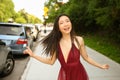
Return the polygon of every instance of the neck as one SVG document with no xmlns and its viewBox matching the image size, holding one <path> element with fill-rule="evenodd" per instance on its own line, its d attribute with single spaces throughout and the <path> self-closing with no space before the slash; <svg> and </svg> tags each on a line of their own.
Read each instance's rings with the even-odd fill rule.
<svg viewBox="0 0 120 80">
<path fill-rule="evenodd" d="M 66 34 L 68 35 L 63 35 L 62 38 L 64 40 L 71 40 L 71 38 L 70 34 Z"/>
</svg>

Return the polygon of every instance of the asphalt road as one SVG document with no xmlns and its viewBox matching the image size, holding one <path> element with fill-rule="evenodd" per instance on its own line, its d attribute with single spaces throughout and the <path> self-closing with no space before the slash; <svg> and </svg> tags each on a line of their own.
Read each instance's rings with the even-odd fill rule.
<svg viewBox="0 0 120 80">
<path fill-rule="evenodd" d="M 13 72 L 9 75 L 3 78 L 0 78 L 0 80 L 20 80 L 21 75 L 23 74 L 24 70 L 25 69 L 27 64 L 29 60 L 29 56 L 15 55 L 15 66 Z"/>
</svg>

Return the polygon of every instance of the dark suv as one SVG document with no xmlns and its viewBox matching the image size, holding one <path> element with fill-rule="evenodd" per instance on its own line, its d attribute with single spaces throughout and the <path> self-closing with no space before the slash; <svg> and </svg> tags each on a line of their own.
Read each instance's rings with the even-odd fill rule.
<svg viewBox="0 0 120 80">
<path fill-rule="evenodd" d="M 10 48 L 8 46 L 7 47 L 5 43 L 0 40 L 0 77 L 4 77 L 8 75 L 13 71 L 15 62 L 12 54 L 10 51 Z"/>
<path fill-rule="evenodd" d="M 30 32 L 31 34 L 30 29 L 26 29 L 22 24 L 12 23 L 0 23 L 0 40 L 5 43 L 9 48 L 10 46 L 12 54 L 23 54 L 23 51 L 27 45 L 28 46 L 31 48 L 32 48 L 33 44 L 33 39 L 31 37 Z"/>
</svg>

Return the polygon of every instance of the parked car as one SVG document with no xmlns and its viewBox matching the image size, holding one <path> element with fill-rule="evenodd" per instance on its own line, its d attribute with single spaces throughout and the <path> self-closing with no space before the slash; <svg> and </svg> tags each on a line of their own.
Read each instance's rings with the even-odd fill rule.
<svg viewBox="0 0 120 80">
<path fill-rule="evenodd" d="M 5 43 L 0 40 L 0 77 L 4 77 L 8 75 L 13 71 L 15 63 L 12 53 L 10 52 L 10 48 L 8 46 L 7 47 Z"/>
<path fill-rule="evenodd" d="M 5 43 L 5 44 L 11 48 L 11 52 L 14 54 L 23 54 L 23 50 L 27 47 L 25 46 L 29 46 L 31 49 L 33 45 L 33 39 L 32 39 L 30 34 L 29 36 L 30 30 L 25 28 L 22 24 L 12 23 L 0 23 L 0 40 Z"/>
<path fill-rule="evenodd" d="M 53 27 L 47 27 L 49 26 L 44 27 L 46 26 L 42 26 L 40 31 L 39 34 L 41 37 L 47 36 L 53 29 Z"/>
</svg>

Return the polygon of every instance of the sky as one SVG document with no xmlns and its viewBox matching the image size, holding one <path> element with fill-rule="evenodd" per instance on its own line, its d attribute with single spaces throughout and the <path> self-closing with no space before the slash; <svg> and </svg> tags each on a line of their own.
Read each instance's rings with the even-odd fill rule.
<svg viewBox="0 0 120 80">
<path fill-rule="evenodd" d="M 22 9 L 25 9 L 26 12 L 37 17 L 42 20 L 43 18 L 43 14 L 44 10 L 43 12 L 44 4 L 44 2 L 47 0 L 12 0 L 14 4 L 15 8 L 14 8 L 16 12 L 17 12 Z"/>
</svg>

